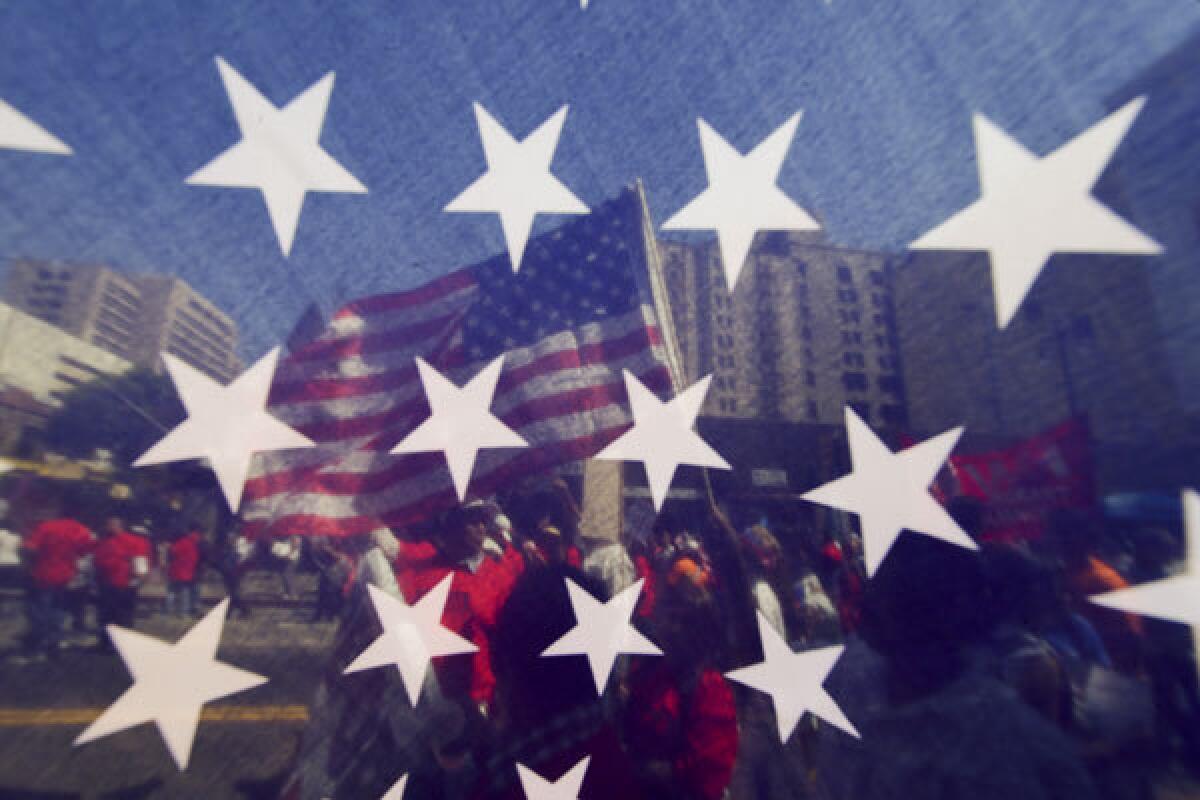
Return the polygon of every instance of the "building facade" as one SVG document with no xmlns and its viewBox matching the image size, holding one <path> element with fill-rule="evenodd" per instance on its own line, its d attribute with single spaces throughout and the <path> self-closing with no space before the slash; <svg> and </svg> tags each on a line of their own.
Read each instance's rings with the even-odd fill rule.
<svg viewBox="0 0 1200 800">
<path fill-rule="evenodd" d="M 217 379 L 227 381 L 240 372 L 241 364 L 236 354 L 238 336 L 235 322 L 180 279 L 167 276 L 125 274 L 101 265 L 76 265 L 19 259 L 9 265 L 4 296 L 12 306 L 130 362 L 156 369 L 160 368 L 160 353 L 169 352 Z"/>
<path fill-rule="evenodd" d="M 1087 420 L 1102 488 L 1149 488 L 1185 477 L 1165 474 L 1181 460 L 1161 455 L 1195 441 L 1175 388 L 1147 272 L 1153 268 L 1148 259 L 1116 256 L 1056 255 L 1044 269 L 1013 320 L 1002 331 L 996 325 L 988 256 L 983 253 L 913 252 L 896 271 L 895 290 L 902 358 L 912 427 L 921 436 L 963 425 L 967 430 L 960 448 L 1026 438 L 1075 416 Z"/>
<path fill-rule="evenodd" d="M 874 427 L 902 427 L 908 421 L 891 288 L 891 258 L 888 254 L 829 246 L 813 234 L 775 232 L 759 235 L 735 291 L 728 291 L 716 242 L 698 245 L 660 240 L 659 251 L 685 370 L 691 382 L 711 373 L 713 379 L 703 411 L 704 416 L 842 426 L 847 405 Z"/>
<path fill-rule="evenodd" d="M 59 395 L 75 387 L 102 377 L 117 375 L 129 369 L 132 362 L 101 347 L 83 340 L 51 324 L 0 302 L 0 452 L 17 453 L 28 431 L 43 428 L 49 416 L 59 405 Z"/>
</svg>

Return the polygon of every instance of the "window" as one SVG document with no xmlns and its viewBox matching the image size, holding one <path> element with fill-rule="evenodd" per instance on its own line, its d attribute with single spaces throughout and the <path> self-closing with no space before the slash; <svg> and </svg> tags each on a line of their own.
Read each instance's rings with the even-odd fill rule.
<svg viewBox="0 0 1200 800">
<path fill-rule="evenodd" d="M 813 421 L 816 421 L 819 417 L 817 404 L 815 400 L 809 400 L 807 404 L 807 410 L 808 418 Z"/>
<path fill-rule="evenodd" d="M 878 384 L 880 389 L 885 392 L 893 394 L 901 394 L 902 386 L 900 379 L 894 375 L 883 375 L 878 377 Z"/>
<path fill-rule="evenodd" d="M 860 332 L 843 330 L 841 333 L 843 344 L 862 344 L 862 336 Z"/>
<path fill-rule="evenodd" d="M 720 355 L 717 359 L 718 366 L 724 368 L 732 368 L 734 365 L 734 360 L 731 356 L 725 355 Z"/>
<path fill-rule="evenodd" d="M 802 261 L 798 261 L 795 263 L 795 267 L 796 273 L 800 276 L 806 276 L 808 271 L 808 266 L 806 262 Z"/>
<path fill-rule="evenodd" d="M 868 381 L 865 373 L 857 372 L 843 372 L 842 379 L 844 387 L 849 391 L 865 391 L 868 387 Z"/>
<path fill-rule="evenodd" d="M 872 318 L 875 325 L 878 326 L 885 326 L 885 320 L 882 314 L 878 313 L 874 313 Z"/>
<path fill-rule="evenodd" d="M 878 293 L 872 293 L 871 297 L 872 299 L 872 303 L 875 307 L 879 308 L 883 308 L 883 297 Z"/>
<path fill-rule="evenodd" d="M 868 422 L 870 419 L 869 405 L 864 402 L 852 402 L 848 404 L 854 411 L 864 422 Z"/>
<path fill-rule="evenodd" d="M 879 356 L 878 361 L 879 367 L 884 370 L 891 370 L 896 367 L 892 358 L 888 356 Z"/>
<path fill-rule="evenodd" d="M 732 337 L 726 334 L 720 334 L 715 338 L 719 347 L 728 349 L 731 348 L 733 344 Z"/>
<path fill-rule="evenodd" d="M 805 375 L 805 381 L 808 386 L 812 387 L 816 385 L 816 378 L 815 373 L 811 370 L 806 370 Z"/>
<path fill-rule="evenodd" d="M 727 413 L 731 413 L 736 412 L 737 406 L 737 401 L 732 398 L 721 398 L 718 403 L 719 411 Z"/>
<path fill-rule="evenodd" d="M 837 296 L 839 301 L 849 303 L 856 303 L 858 300 L 857 292 L 852 289 L 838 289 Z"/>
<path fill-rule="evenodd" d="M 874 337 L 876 345 L 882 348 L 887 346 L 887 341 L 884 335 L 877 335 Z"/>
<path fill-rule="evenodd" d="M 848 283 L 853 283 L 853 276 L 849 267 L 845 264 L 837 266 L 837 275 L 839 282 Z"/>
<path fill-rule="evenodd" d="M 869 274 L 869 278 L 872 285 L 878 286 L 882 286 L 884 282 L 884 277 L 882 272 L 877 270 L 872 270 Z"/>
<path fill-rule="evenodd" d="M 801 334 L 802 338 L 808 341 L 812 340 L 813 336 L 811 328 L 807 324 L 801 328 Z"/>
<path fill-rule="evenodd" d="M 863 354 L 859 352 L 848 351 L 843 353 L 843 365 L 853 367 L 865 367 L 865 360 Z"/>
<path fill-rule="evenodd" d="M 790 251 L 790 241 L 787 233 L 782 231 L 772 231 L 767 234 L 761 251 L 766 254 L 780 256 L 786 256 Z"/>
</svg>

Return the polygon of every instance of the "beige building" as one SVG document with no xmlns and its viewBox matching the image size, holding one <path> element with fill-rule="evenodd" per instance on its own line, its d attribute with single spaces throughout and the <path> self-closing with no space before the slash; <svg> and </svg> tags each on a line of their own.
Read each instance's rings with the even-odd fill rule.
<svg viewBox="0 0 1200 800">
<path fill-rule="evenodd" d="M 104 349 L 81 339 L 57 327 L 0 302 L 0 450 L 11 453 L 17 451 L 26 430 L 44 427 L 45 421 L 59 404 L 59 394 L 100 377 L 120 374 L 130 368 L 131 362 Z"/>
<path fill-rule="evenodd" d="M 903 426 L 907 416 L 893 312 L 890 255 L 826 245 L 817 235 L 787 232 L 760 234 L 734 292 L 728 291 L 716 242 L 699 245 L 659 241 L 660 256 L 686 373 L 692 381 L 712 372 L 714 378 L 702 413 L 709 417 L 843 425 L 845 405 L 851 406 L 874 427 Z"/>
<path fill-rule="evenodd" d="M 227 382 L 240 371 L 241 365 L 236 355 L 237 331 L 235 322 L 180 279 L 167 276 L 122 273 L 100 265 L 73 265 L 21 259 L 9 265 L 4 297 L 12 306 L 71 333 L 77 337 L 133 363 L 159 369 L 161 352 L 169 352 L 216 378 Z"/>
</svg>

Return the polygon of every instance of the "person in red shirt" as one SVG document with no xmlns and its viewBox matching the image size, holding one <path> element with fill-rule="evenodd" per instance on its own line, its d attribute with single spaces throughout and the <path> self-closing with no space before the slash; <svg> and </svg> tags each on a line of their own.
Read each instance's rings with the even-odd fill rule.
<svg viewBox="0 0 1200 800">
<path fill-rule="evenodd" d="M 490 642 L 498 612 L 523 569 L 523 559 L 510 545 L 487 538 L 492 512 L 486 505 L 470 503 L 447 513 L 437 543 L 401 543 L 396 561 L 398 585 L 407 603 L 414 604 L 447 575 L 453 573 L 454 577 L 441 624 L 474 643 L 479 648 L 472 658 L 462 657 L 442 660 L 436 665 L 443 692 L 450 697 L 469 697 L 475 708 L 485 712 L 492 703 L 495 681 L 490 662 Z"/>
<path fill-rule="evenodd" d="M 194 616 L 197 610 L 197 582 L 201 553 L 201 535 L 194 525 L 190 531 L 177 535 L 167 548 L 167 571 L 168 585 L 165 603 L 165 614 L 170 615 L 177 613 L 184 616 Z"/>
<path fill-rule="evenodd" d="M 111 624 L 132 629 L 135 621 L 138 585 L 149 569 L 150 546 L 146 539 L 126 531 L 121 518 L 113 516 L 106 521 L 103 535 L 95 549 L 93 558 L 98 586 L 98 610 L 100 626 L 105 629 Z M 111 639 L 105 634 L 97 647 L 104 651 L 112 651 Z"/>
<path fill-rule="evenodd" d="M 55 655 L 60 646 L 67 588 L 78 572 L 78 560 L 92 550 L 95 540 L 90 530 L 76 520 L 65 518 L 50 518 L 38 523 L 23 543 L 30 574 L 28 611 L 30 628 L 27 640 L 28 647 L 34 654 Z"/>
</svg>

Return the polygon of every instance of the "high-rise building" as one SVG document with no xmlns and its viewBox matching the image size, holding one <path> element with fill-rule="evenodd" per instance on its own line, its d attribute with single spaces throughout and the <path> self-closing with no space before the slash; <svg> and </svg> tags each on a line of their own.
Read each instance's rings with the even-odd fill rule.
<svg viewBox="0 0 1200 800">
<path fill-rule="evenodd" d="M 709 373 L 714 375 L 703 412 L 704 416 L 842 425 L 846 405 L 875 427 L 904 426 L 908 417 L 898 352 L 891 286 L 891 258 L 888 254 L 830 246 L 812 234 L 775 232 L 759 235 L 735 291 L 728 291 L 716 242 L 700 245 L 660 240 L 659 251 L 685 371 L 692 382 Z"/>
<path fill-rule="evenodd" d="M 1074 416 L 1087 418 L 1102 488 L 1143 488 L 1167 486 L 1186 476 L 1171 473 L 1184 462 L 1166 456 L 1192 439 L 1177 395 L 1147 273 L 1153 267 L 1148 259 L 1116 256 L 1055 256 L 1042 272 L 1013 320 L 1002 331 L 996 324 L 988 257 L 984 253 L 913 252 L 896 270 L 895 288 L 901 350 L 912 428 L 920 436 L 962 425 L 967 429 L 961 448 L 972 449 L 972 441 L 1009 441 L 1030 436 Z"/>
<path fill-rule="evenodd" d="M 13 306 L 135 364 L 160 368 L 160 353 L 169 352 L 219 380 L 228 381 L 240 371 L 241 364 L 236 354 L 238 332 L 234 321 L 180 279 L 168 276 L 123 273 L 101 265 L 73 265 L 31 260 L 19 260 L 9 265 L 5 293 L 6 300 Z"/>
</svg>

